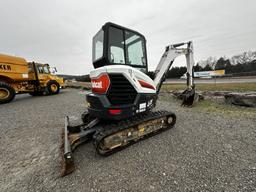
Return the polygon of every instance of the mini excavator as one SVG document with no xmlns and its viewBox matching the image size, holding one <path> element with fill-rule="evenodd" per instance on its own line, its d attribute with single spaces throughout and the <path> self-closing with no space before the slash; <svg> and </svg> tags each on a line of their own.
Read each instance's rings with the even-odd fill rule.
<svg viewBox="0 0 256 192">
<path fill-rule="evenodd" d="M 187 66 L 187 87 L 183 94 L 183 105 L 190 106 L 193 104 L 195 96 L 195 88 L 192 75 L 194 62 L 193 53 L 193 45 L 191 41 L 184 43 L 174 44 L 167 46 L 156 69 L 151 77 L 147 76 L 148 68 L 146 46 L 146 40 L 143 35 L 133 30 L 108 22 L 101 29 L 93 38 L 93 64 L 95 69 L 90 72 L 91 84 L 91 93 L 86 94 L 86 100 L 88 104 L 87 110 L 82 115 L 82 119 L 83 123 L 79 125 L 70 125 L 69 118 L 65 117 L 65 126 L 63 136 L 62 176 L 66 175 L 74 171 L 74 163 L 73 150 L 79 145 L 85 142 L 92 140 L 98 154 L 103 156 L 107 156 L 143 139 L 169 129 L 175 125 L 176 121 L 176 116 L 173 112 L 167 111 L 156 111 L 152 110 L 156 105 L 160 89 L 175 58 L 181 55 L 185 55 Z"/>
</svg>

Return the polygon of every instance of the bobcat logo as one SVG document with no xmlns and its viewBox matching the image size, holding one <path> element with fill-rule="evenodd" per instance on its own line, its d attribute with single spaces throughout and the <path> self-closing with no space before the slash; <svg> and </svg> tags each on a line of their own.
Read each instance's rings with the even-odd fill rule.
<svg viewBox="0 0 256 192">
<path fill-rule="evenodd" d="M 92 87 L 95 88 L 102 88 L 102 81 L 98 82 L 94 81 L 92 81 Z"/>
</svg>

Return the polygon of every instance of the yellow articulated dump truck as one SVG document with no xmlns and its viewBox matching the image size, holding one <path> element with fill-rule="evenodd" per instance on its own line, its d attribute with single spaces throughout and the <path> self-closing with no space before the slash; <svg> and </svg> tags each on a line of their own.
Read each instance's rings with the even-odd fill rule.
<svg viewBox="0 0 256 192">
<path fill-rule="evenodd" d="M 64 81 L 63 78 L 60 78 L 50 72 L 50 66 L 47 64 L 43 64 L 32 62 L 27 62 L 24 58 L 11 56 L 0 54 L 0 104 L 7 103 L 13 100 L 16 94 L 27 93 L 33 96 L 47 95 L 51 95 L 58 94 L 60 90 L 64 85 Z"/>
</svg>

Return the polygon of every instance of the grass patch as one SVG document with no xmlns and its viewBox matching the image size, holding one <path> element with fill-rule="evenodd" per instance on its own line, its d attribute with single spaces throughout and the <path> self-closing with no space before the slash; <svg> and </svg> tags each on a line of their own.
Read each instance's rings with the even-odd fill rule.
<svg viewBox="0 0 256 192">
<path fill-rule="evenodd" d="M 256 91 L 256 83 L 218 83 L 216 84 L 196 84 L 196 90 L 205 91 L 234 91 L 241 92 L 252 91 Z M 162 88 L 160 89 L 163 91 L 180 90 L 184 90 L 186 87 L 186 85 L 184 84 L 163 84 Z"/>
<path fill-rule="evenodd" d="M 233 116 L 240 116 L 252 118 L 256 119 L 256 108 L 252 108 L 229 105 L 224 103 L 218 103 L 211 100 L 204 100 L 199 102 L 198 102 L 194 108 L 196 110 L 200 110 L 200 111 L 204 110 L 208 112 L 211 112 L 221 114 L 225 114 Z"/>
<path fill-rule="evenodd" d="M 254 119 L 256 120 L 256 108 L 250 107 L 245 107 L 228 104 L 227 105 L 224 101 L 224 99 L 210 99 L 198 101 L 192 108 L 194 110 L 190 112 L 210 113 L 218 115 L 230 116 L 231 117 L 236 117 L 241 118 L 239 117 Z M 167 93 L 161 93 L 159 99 L 165 101 L 170 102 L 171 98 L 170 100 L 171 95 Z M 171 99 L 174 101 L 179 103 L 179 105 L 181 104 L 181 100 L 177 100 L 175 101 L 174 97 Z"/>
</svg>

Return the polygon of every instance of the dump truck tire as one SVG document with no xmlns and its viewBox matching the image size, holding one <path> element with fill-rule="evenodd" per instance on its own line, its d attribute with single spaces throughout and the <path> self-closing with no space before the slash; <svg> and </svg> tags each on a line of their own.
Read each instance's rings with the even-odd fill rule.
<svg viewBox="0 0 256 192">
<path fill-rule="evenodd" d="M 10 102 L 15 98 L 16 93 L 13 87 L 7 83 L 4 82 L 0 82 L 0 104 L 2 104 Z"/>
<path fill-rule="evenodd" d="M 47 95 L 51 95 L 58 94 L 60 90 L 60 86 L 58 82 L 54 81 L 50 81 L 47 83 L 46 90 Z"/>
</svg>

